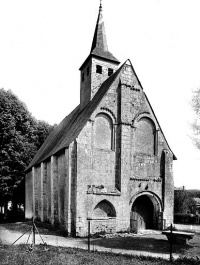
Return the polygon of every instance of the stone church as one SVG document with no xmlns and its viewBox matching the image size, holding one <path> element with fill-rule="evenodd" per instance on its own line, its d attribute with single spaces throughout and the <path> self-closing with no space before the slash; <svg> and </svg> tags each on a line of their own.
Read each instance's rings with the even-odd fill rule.
<svg viewBox="0 0 200 265">
<path fill-rule="evenodd" d="M 25 214 L 28 219 L 33 217 L 37 220 L 50 223 L 65 230 L 69 235 L 86 236 L 88 229 L 88 221 L 90 219 L 91 233 L 134 231 L 145 229 L 161 229 L 173 222 L 173 215 L 174 187 L 172 165 L 176 158 L 169 146 L 150 103 L 129 59 L 122 64 L 116 58 L 108 49 L 102 13 L 102 8 L 100 4 L 98 17 L 90 53 L 80 68 L 80 104 L 67 116 L 61 122 L 48 137 L 26 170 L 26 199 Z"/>
</svg>

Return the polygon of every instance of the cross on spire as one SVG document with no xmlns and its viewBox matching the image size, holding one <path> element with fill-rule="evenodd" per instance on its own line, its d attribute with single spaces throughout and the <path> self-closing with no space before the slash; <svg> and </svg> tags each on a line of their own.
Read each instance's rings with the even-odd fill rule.
<svg viewBox="0 0 200 265">
<path fill-rule="evenodd" d="M 98 8 L 102 9 L 102 0 L 100 0 L 100 7 Z"/>
</svg>

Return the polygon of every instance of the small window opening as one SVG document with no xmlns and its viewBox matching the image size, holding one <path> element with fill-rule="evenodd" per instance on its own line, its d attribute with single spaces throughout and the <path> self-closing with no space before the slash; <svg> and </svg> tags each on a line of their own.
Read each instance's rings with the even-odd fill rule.
<svg viewBox="0 0 200 265">
<path fill-rule="evenodd" d="M 84 80 L 84 73 L 82 73 L 82 83 Z"/>
<path fill-rule="evenodd" d="M 96 65 L 96 73 L 102 74 L 102 66 L 98 65 Z"/>
<path fill-rule="evenodd" d="M 112 68 L 108 68 L 108 76 L 112 75 L 114 71 L 113 70 Z"/>
<path fill-rule="evenodd" d="M 89 65 L 87 68 L 87 77 L 89 74 Z"/>
</svg>

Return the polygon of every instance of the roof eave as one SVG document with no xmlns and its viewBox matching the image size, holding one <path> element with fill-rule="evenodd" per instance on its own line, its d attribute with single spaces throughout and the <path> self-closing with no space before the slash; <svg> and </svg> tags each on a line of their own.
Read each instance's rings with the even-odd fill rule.
<svg viewBox="0 0 200 265">
<path fill-rule="evenodd" d="M 83 63 L 79 69 L 80 70 L 82 70 L 87 63 L 91 58 L 103 59 L 103 60 L 111 62 L 117 65 L 121 64 L 120 63 L 120 61 L 116 60 L 109 59 L 103 56 L 99 56 L 94 54 L 89 54 L 89 55 Z"/>
</svg>

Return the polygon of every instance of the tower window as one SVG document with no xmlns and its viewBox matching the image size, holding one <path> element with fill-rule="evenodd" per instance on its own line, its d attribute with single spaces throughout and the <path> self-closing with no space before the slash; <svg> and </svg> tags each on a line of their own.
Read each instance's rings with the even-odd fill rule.
<svg viewBox="0 0 200 265">
<path fill-rule="evenodd" d="M 113 69 L 112 68 L 108 68 L 108 76 L 112 75 L 113 73 Z"/>
<path fill-rule="evenodd" d="M 96 65 L 96 73 L 102 74 L 102 66 L 98 65 Z"/>
<path fill-rule="evenodd" d="M 89 65 L 87 68 L 87 77 L 89 74 Z"/>
<path fill-rule="evenodd" d="M 82 73 L 82 83 L 84 80 L 84 73 Z"/>
</svg>

